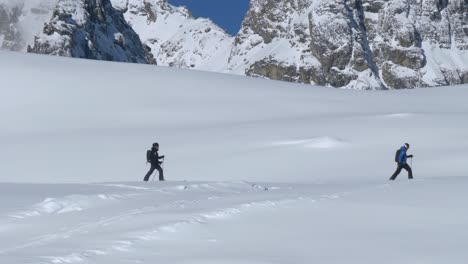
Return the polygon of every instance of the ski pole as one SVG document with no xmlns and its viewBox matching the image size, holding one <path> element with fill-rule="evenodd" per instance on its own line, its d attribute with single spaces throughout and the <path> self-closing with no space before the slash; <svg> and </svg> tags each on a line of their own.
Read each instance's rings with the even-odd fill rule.
<svg viewBox="0 0 468 264">
<path fill-rule="evenodd" d="M 163 172 L 165 173 L 165 158 L 163 158 L 162 167 Z"/>
</svg>

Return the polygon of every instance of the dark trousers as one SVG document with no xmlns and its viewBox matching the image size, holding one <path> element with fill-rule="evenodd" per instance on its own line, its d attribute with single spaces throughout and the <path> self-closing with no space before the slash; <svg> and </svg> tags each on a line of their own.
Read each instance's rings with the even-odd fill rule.
<svg viewBox="0 0 468 264">
<path fill-rule="evenodd" d="M 156 169 L 159 173 L 159 181 L 164 181 L 164 176 L 162 167 L 158 164 L 151 164 L 151 168 L 150 169 L 146 175 L 144 179 L 144 181 L 148 181 L 150 177 Z"/>
<path fill-rule="evenodd" d="M 398 175 L 399 175 L 403 168 L 404 169 L 408 172 L 408 177 L 409 179 L 413 179 L 412 171 L 411 167 L 407 164 L 398 164 L 398 167 L 394 174 L 391 176 L 390 180 L 395 180 Z"/>
</svg>

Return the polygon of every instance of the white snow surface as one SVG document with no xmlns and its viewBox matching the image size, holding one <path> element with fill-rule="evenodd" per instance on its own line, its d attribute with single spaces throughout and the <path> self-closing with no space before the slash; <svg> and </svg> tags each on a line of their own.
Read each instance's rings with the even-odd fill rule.
<svg viewBox="0 0 468 264">
<path fill-rule="evenodd" d="M 229 264 L 312 263 L 390 264 L 401 263 L 467 263 L 466 238 L 468 234 L 468 216 L 466 209 L 468 178 L 468 126 L 466 122 L 468 111 L 468 86 L 462 86 L 396 91 L 354 91 L 302 85 L 220 74 L 151 66 L 71 59 L 0 51 L 0 116 L 2 123 L 0 133 L 0 263 L 81 263 L 225 263 Z M 140 182 L 146 172 L 145 152 L 155 140 L 161 144 L 160 154 L 166 154 L 166 182 Z M 415 179 L 409 182 L 404 171 L 394 183 L 387 180 L 395 169 L 394 153 L 405 141 L 410 143 Z"/>
</svg>

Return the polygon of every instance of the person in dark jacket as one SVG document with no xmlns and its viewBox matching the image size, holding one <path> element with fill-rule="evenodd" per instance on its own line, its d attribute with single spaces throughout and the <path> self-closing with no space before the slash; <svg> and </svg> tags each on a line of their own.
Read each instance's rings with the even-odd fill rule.
<svg viewBox="0 0 468 264">
<path fill-rule="evenodd" d="M 159 149 L 159 145 L 158 143 L 154 143 L 151 150 L 147 153 L 147 161 L 151 164 L 151 168 L 150 169 L 144 178 L 144 181 L 148 181 L 151 175 L 153 174 L 154 170 L 158 170 L 159 174 L 159 181 L 164 181 L 164 177 L 163 170 L 161 166 L 162 162 L 161 159 L 164 159 L 164 156 L 159 156 L 158 153 Z"/>
<path fill-rule="evenodd" d="M 413 179 L 412 171 L 411 167 L 407 164 L 407 158 L 413 158 L 413 155 L 407 155 L 407 152 L 410 147 L 411 146 L 407 143 L 405 143 L 405 145 L 401 147 L 400 152 L 400 153 L 397 159 L 398 163 L 398 165 L 397 169 L 393 175 L 391 176 L 390 180 L 395 180 L 396 178 L 400 173 L 402 169 L 405 169 L 408 173 L 408 177 L 409 179 Z"/>
</svg>

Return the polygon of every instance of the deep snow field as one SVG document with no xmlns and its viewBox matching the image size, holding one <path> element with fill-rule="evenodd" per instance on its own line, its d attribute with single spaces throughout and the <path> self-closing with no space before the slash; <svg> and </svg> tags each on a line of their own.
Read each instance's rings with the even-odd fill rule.
<svg viewBox="0 0 468 264">
<path fill-rule="evenodd" d="M 466 204 L 468 197 L 468 86 L 463 86 L 397 91 L 356 91 L 301 85 L 235 76 L 151 66 L 113 63 L 4 52 L 0 52 L 0 264 L 76 263 L 116 264 L 120 263 L 261 264 L 319 263 L 324 264 L 397 264 L 468 263 L 468 215 Z M 166 155 L 165 171 L 167 182 L 141 182 L 149 167 L 145 163 L 145 152 L 156 140 L 161 146 L 160 154 Z M 387 180 L 395 170 L 394 152 L 405 142 L 410 142 L 415 180 L 408 181 L 405 170 L 394 183 Z"/>
</svg>

